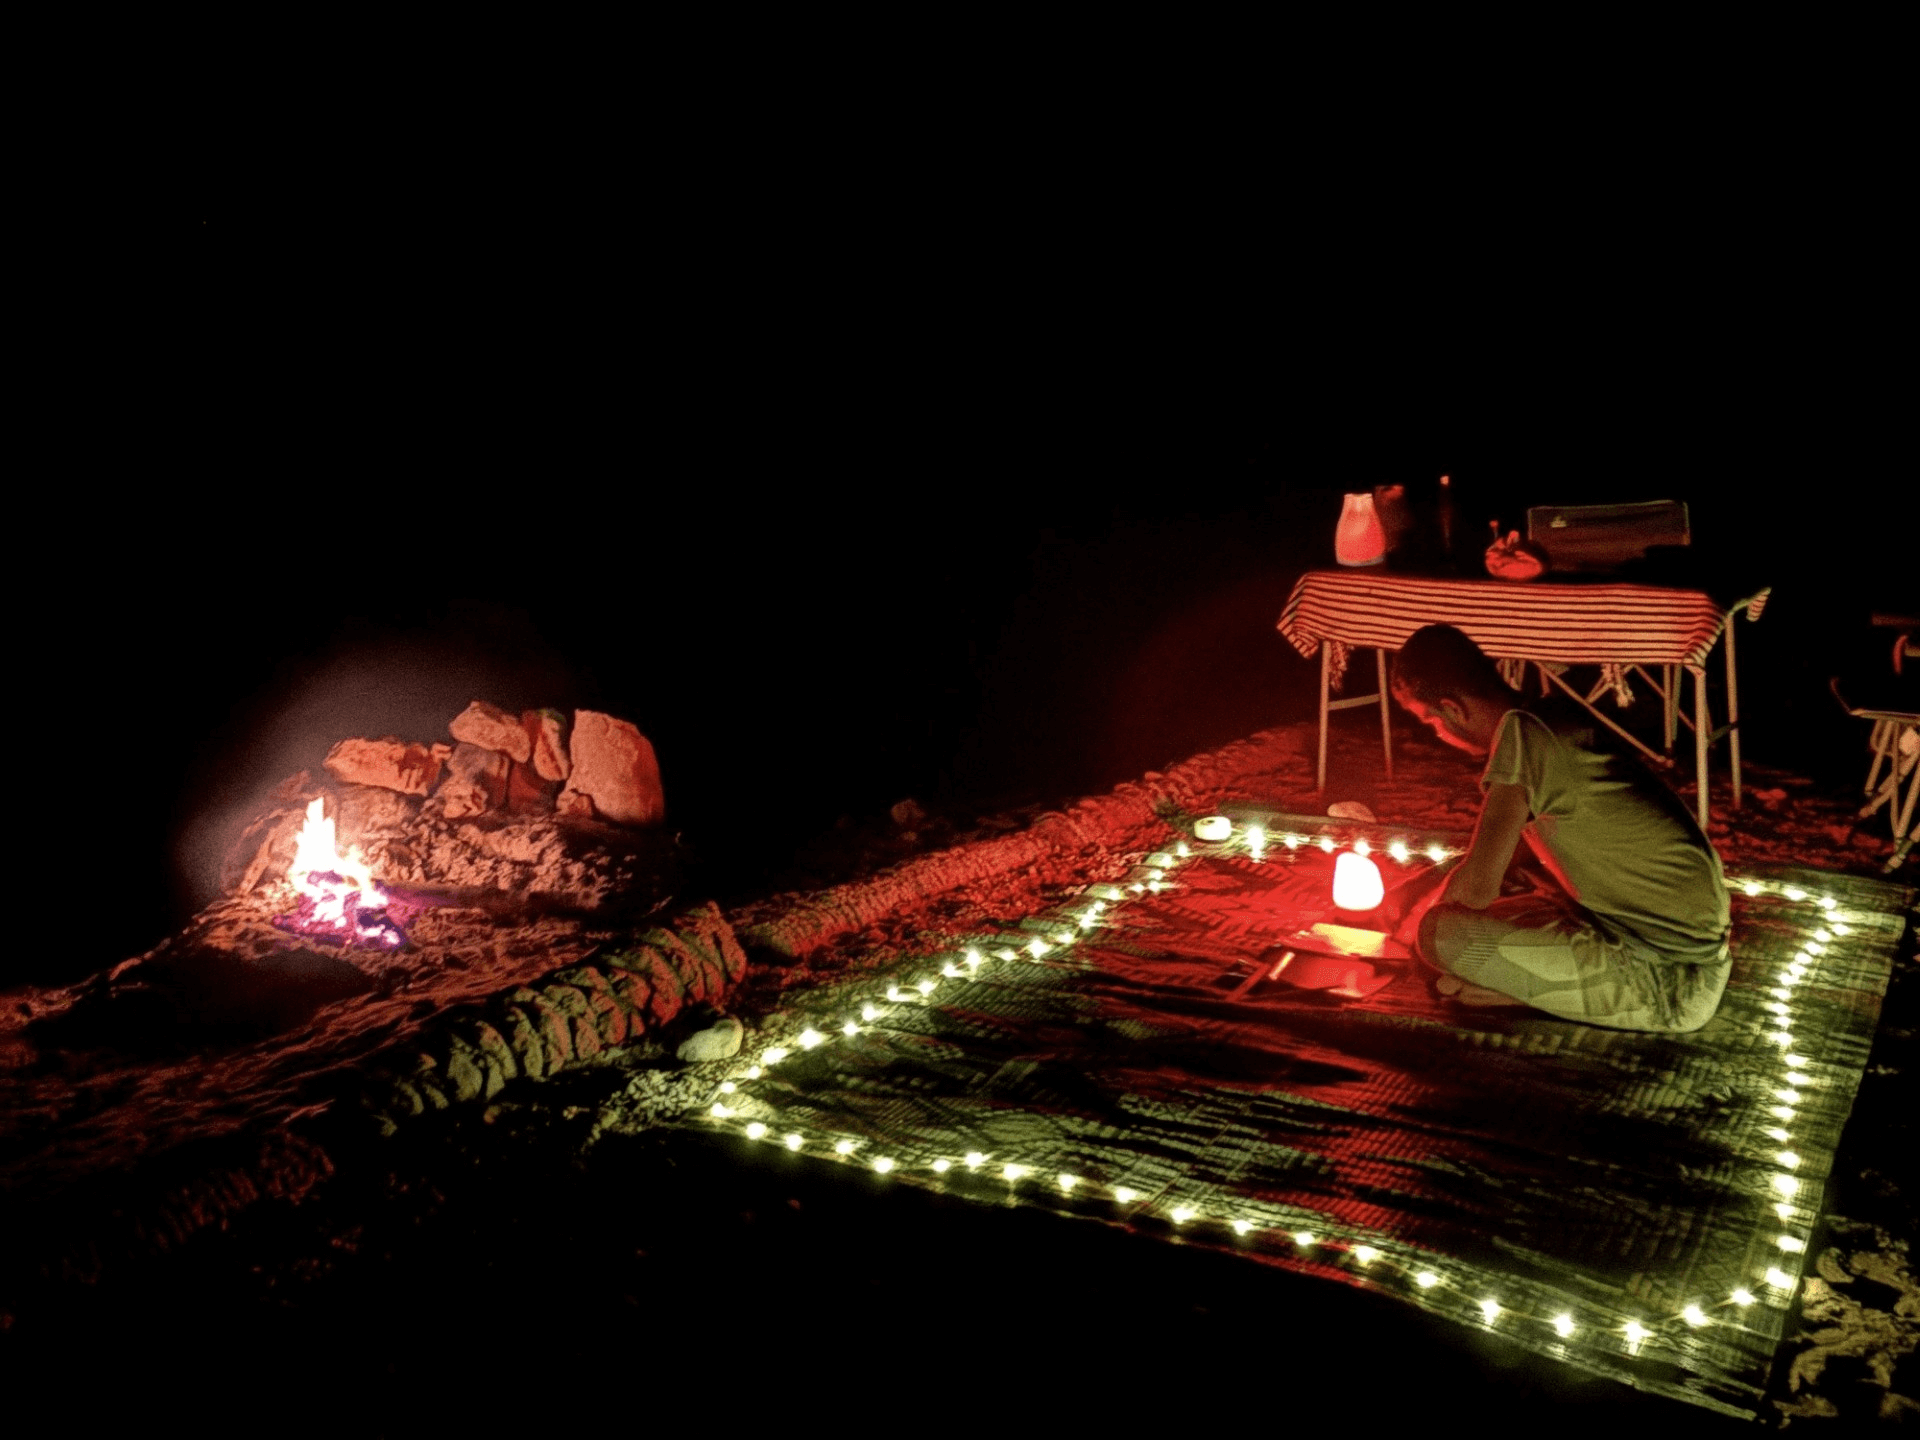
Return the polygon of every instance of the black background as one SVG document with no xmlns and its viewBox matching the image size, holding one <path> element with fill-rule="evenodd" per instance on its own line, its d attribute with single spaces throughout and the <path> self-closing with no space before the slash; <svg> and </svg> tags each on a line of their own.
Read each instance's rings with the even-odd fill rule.
<svg viewBox="0 0 1920 1440">
<path fill-rule="evenodd" d="M 206 899 L 212 858 L 263 790 L 349 733 L 434 737 L 467 700 L 602 707 L 636 719 L 658 746 L 671 814 L 722 889 L 748 887 L 811 833 L 909 796 L 960 813 L 1098 789 L 1264 725 L 1311 715 L 1314 672 L 1272 630 L 1292 580 L 1328 560 L 1342 491 L 1401 480 L 1418 499 L 1449 472 L 1474 533 L 1535 503 L 1680 497 L 1691 503 L 1696 552 L 1723 585 L 1774 584 L 1767 617 L 1743 634 L 1749 758 L 1854 777 L 1865 737 L 1825 693 L 1826 676 L 1871 654 L 1870 609 L 1914 605 L 1912 466 L 1892 435 L 1893 377 L 1870 360 L 1881 321 L 1874 263 L 1825 270 L 1727 229 L 1568 233 L 1549 216 L 1471 234 L 1408 213 L 1354 228 L 1298 212 L 1084 197 L 1049 185 L 1039 176 L 908 196 L 885 185 L 694 192 L 565 171 L 518 190 L 400 183 L 218 198 L 101 265 L 54 368 L 69 422 L 38 486 L 47 519 L 16 531 L 16 617 L 32 883 L 8 978 L 70 978 L 149 946 Z M 1790 260 L 1801 283 L 1754 288 Z"/>
</svg>

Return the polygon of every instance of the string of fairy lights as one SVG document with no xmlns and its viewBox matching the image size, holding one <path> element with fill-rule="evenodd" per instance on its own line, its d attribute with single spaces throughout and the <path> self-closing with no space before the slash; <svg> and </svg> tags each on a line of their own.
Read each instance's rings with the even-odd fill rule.
<svg viewBox="0 0 1920 1440">
<path fill-rule="evenodd" d="M 1016 943 L 981 943 L 906 962 L 884 988 L 884 1002 L 869 998 L 827 1029 L 808 1026 L 737 1060 L 719 1083 L 704 1118 L 712 1125 L 793 1152 L 931 1184 L 973 1180 L 1005 1183 L 1007 1199 L 1043 1192 L 1083 1202 L 1106 1199 L 1131 1223 L 1155 1219 L 1185 1234 L 1289 1247 L 1296 1256 L 1352 1269 L 1382 1287 L 1395 1285 L 1427 1307 L 1451 1311 L 1489 1328 L 1539 1325 L 1566 1342 L 1580 1334 L 1586 1343 L 1636 1357 L 1676 1345 L 1682 1336 L 1738 1321 L 1740 1313 L 1757 1304 L 1785 1305 L 1798 1285 L 1815 1217 L 1799 1200 L 1805 1189 L 1793 1131 L 1808 1092 L 1821 1084 L 1795 1030 L 1799 1006 L 1832 942 L 1851 932 L 1837 899 L 1793 885 L 1750 877 L 1734 882 L 1747 897 L 1772 896 L 1812 911 L 1817 926 L 1765 989 L 1766 1038 L 1781 1054 L 1763 1078 L 1764 1136 L 1770 1146 L 1749 1183 L 1766 1196 L 1776 1221 L 1758 1241 L 1762 1261 L 1724 1294 L 1696 1297 L 1671 1314 L 1620 1317 L 1596 1305 L 1567 1304 L 1543 1309 L 1485 1292 L 1440 1258 L 1384 1237 L 1334 1233 L 1257 1214 L 1210 1214 L 1168 1186 L 1152 1194 L 1014 1157 L 977 1151 L 923 1158 L 894 1154 L 863 1136 L 767 1122 L 772 1107 L 744 1090 L 793 1055 L 884 1027 L 895 1006 L 930 1004 L 943 987 L 974 981 L 999 965 L 1072 965 L 1075 945 L 1114 923 L 1115 908 L 1133 898 L 1177 889 L 1177 870 L 1197 853 L 1183 840 L 1169 850 L 1148 855 L 1119 881 L 1089 886 L 1073 901 L 1025 921 Z M 1258 864 L 1277 849 L 1292 852 L 1308 847 L 1369 857 L 1381 850 L 1401 866 L 1421 856 L 1437 864 L 1460 851 L 1399 837 L 1377 848 L 1362 836 L 1349 841 L 1285 830 L 1270 835 L 1262 823 L 1212 815 L 1193 826 L 1200 855 L 1243 855 Z"/>
</svg>

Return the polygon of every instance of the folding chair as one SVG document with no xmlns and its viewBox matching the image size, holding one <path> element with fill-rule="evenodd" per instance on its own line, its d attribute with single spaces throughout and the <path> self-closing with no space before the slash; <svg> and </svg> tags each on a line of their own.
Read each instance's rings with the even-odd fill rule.
<svg viewBox="0 0 1920 1440">
<path fill-rule="evenodd" d="M 1838 676 L 1829 681 L 1834 696 L 1851 717 L 1873 721 L 1870 743 L 1872 758 L 1863 790 L 1869 801 L 1857 814 L 1860 821 L 1871 817 L 1883 805 L 1887 806 L 1895 848 L 1883 871 L 1889 874 L 1903 863 L 1912 849 L 1917 827 L 1914 822 L 1916 799 L 1920 794 L 1920 702 L 1893 692 L 1872 696 L 1873 703 L 1854 705 L 1842 694 Z M 1920 648 L 1913 634 L 1902 634 L 1893 644 L 1894 671 L 1903 672 L 1906 658 L 1920 658 Z M 1884 764 L 1887 772 L 1884 781 L 1879 778 Z M 1901 796 L 1902 781 L 1906 782 L 1904 801 Z"/>
</svg>

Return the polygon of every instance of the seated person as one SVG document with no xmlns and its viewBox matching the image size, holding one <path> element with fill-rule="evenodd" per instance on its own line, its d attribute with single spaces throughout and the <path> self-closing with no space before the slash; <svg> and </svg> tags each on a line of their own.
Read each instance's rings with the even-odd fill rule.
<svg viewBox="0 0 1920 1440">
<path fill-rule="evenodd" d="M 1730 902 L 1718 856 L 1680 799 L 1571 700 L 1524 700 L 1469 637 L 1451 626 L 1432 625 L 1413 634 L 1395 660 L 1394 697 L 1446 743 L 1488 760 L 1480 782 L 1486 797 L 1468 852 L 1404 923 L 1422 959 L 1460 980 L 1566 1019 L 1635 1031 L 1686 1032 L 1701 1028 L 1714 1013 L 1729 975 Z M 1503 896 L 1501 887 L 1522 836 L 1549 875 L 1529 893 Z"/>
</svg>

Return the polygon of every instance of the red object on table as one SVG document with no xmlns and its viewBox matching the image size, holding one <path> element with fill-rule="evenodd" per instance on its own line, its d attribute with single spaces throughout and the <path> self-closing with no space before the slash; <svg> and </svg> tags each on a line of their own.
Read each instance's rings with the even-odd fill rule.
<svg viewBox="0 0 1920 1440">
<path fill-rule="evenodd" d="M 1658 763 L 1670 762 L 1600 712 L 1590 702 L 1606 688 L 1622 693 L 1628 670 L 1637 670 L 1663 699 L 1665 744 L 1671 751 L 1677 721 L 1695 728 L 1699 821 L 1707 824 L 1707 751 L 1715 739 L 1728 737 L 1736 807 L 1740 802 L 1737 677 L 1731 618 L 1743 608 L 1756 621 L 1770 592 L 1766 588 L 1728 608 L 1704 592 L 1634 584 L 1530 584 L 1319 570 L 1303 574 L 1290 595 L 1277 628 L 1303 656 L 1322 659 L 1318 784 L 1325 789 L 1326 719 L 1329 711 L 1379 703 L 1387 774 L 1392 775 L 1386 651 L 1399 649 L 1413 632 L 1433 622 L 1456 625 L 1495 660 L 1535 665 L 1541 674 Z M 1376 648 L 1379 693 L 1331 702 L 1328 691 L 1339 686 L 1352 646 Z M 1727 640 L 1728 723 L 1717 731 L 1710 725 L 1704 663 L 1723 631 Z M 1570 665 L 1601 665 L 1601 684 L 1584 696 L 1567 685 L 1559 672 Z M 1680 715 L 1676 671 L 1682 667 L 1694 678 L 1695 718 Z M 1662 666 L 1664 683 L 1647 672 L 1647 666 Z"/>
</svg>

